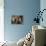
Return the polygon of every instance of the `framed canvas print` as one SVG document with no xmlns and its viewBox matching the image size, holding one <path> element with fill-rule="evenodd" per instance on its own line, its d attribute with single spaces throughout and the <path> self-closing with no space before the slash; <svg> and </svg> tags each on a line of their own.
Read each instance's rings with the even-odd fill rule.
<svg viewBox="0 0 46 46">
<path fill-rule="evenodd" d="M 17 16 L 13 15 L 15 16 L 11 16 L 11 24 L 22 24 L 23 22 L 23 16 Z"/>
</svg>

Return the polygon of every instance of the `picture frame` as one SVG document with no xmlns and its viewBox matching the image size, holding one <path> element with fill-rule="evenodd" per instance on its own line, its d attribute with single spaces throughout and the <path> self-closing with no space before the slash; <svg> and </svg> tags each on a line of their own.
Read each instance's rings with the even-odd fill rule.
<svg viewBox="0 0 46 46">
<path fill-rule="evenodd" d="M 11 24 L 22 24 L 23 22 L 23 16 L 22 15 L 18 16 L 15 15 L 11 16 Z"/>
</svg>

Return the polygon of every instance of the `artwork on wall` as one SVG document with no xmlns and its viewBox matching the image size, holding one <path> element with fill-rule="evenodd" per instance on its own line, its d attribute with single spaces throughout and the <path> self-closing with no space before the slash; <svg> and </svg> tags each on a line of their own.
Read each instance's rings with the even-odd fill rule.
<svg viewBox="0 0 46 46">
<path fill-rule="evenodd" d="M 22 24 L 23 22 L 23 16 L 19 15 L 21 16 L 12 15 L 14 16 L 11 16 L 11 24 Z"/>
</svg>

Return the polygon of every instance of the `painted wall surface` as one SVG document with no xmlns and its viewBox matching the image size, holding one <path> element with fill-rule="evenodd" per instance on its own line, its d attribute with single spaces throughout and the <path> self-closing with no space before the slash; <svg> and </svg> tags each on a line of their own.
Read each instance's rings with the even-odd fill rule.
<svg viewBox="0 0 46 46">
<path fill-rule="evenodd" d="M 4 0 L 0 0 L 0 42 L 3 42 L 4 40 Z"/>
<path fill-rule="evenodd" d="M 43 12 L 42 18 L 43 16 L 43 23 L 41 20 L 40 25 L 46 26 L 46 10 Z M 46 9 L 46 4 L 46 0 L 41 0 L 40 3 L 41 1 L 40 6 L 41 11 L 44 9 Z"/>
<path fill-rule="evenodd" d="M 4 24 L 5 30 L 4 28 L 5 32 L 4 31 L 5 35 L 5 40 L 10 41 L 17 41 L 21 38 L 22 38 L 30 31 L 31 31 L 32 26 L 32 22 L 34 18 L 35 17 L 36 17 L 35 11 L 36 13 L 40 8 L 40 0 L 5 0 L 4 3 L 5 1 L 4 14 L 4 22 L 5 26 Z M 23 15 L 24 18 L 23 21 L 24 19 L 23 24 L 19 25 L 14 24 L 16 25 L 11 24 L 11 19 L 10 19 L 12 15 Z"/>
<path fill-rule="evenodd" d="M 42 16 L 43 17 L 43 22 L 41 20 L 40 25 L 45 26 L 46 27 L 46 11 L 45 10 Z M 42 0 L 40 1 L 40 8 L 41 10 L 46 9 L 46 0 Z M 45 44 L 46 44 L 46 40 L 45 40 Z M 46 35 L 45 35 L 46 36 Z M 46 38 L 46 37 L 45 38 Z"/>
</svg>

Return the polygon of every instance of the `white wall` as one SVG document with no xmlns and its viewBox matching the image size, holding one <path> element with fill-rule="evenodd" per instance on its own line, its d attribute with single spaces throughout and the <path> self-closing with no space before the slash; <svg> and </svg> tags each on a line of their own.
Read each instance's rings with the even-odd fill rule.
<svg viewBox="0 0 46 46">
<path fill-rule="evenodd" d="M 0 0 L 0 42 L 4 41 L 4 7 L 3 9 L 4 5 L 4 0 Z"/>
<path fill-rule="evenodd" d="M 46 0 L 40 0 L 40 7 L 41 11 L 44 9 L 46 9 Z M 46 11 L 44 11 L 43 14 L 42 18 L 43 16 L 43 22 L 40 23 L 41 25 L 46 26 Z"/>
<path fill-rule="evenodd" d="M 40 8 L 41 10 L 46 9 L 46 0 L 40 0 Z M 43 22 L 40 22 L 40 25 L 42 25 L 46 27 L 46 11 L 44 11 L 42 18 L 43 16 Z M 46 42 L 45 41 L 45 43 L 46 43 Z"/>
</svg>

